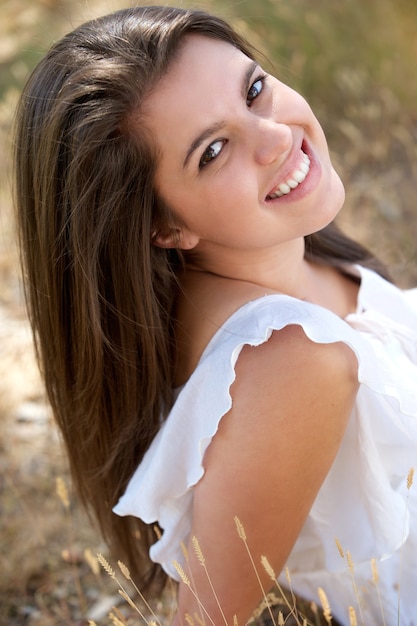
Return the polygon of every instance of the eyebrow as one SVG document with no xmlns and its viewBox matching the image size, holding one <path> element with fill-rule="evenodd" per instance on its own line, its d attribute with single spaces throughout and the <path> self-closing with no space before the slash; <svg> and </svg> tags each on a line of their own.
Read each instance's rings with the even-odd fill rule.
<svg viewBox="0 0 417 626">
<path fill-rule="evenodd" d="M 192 155 L 195 151 L 203 142 L 216 133 L 223 129 L 226 125 L 226 121 L 219 121 L 206 129 L 199 134 L 191 144 L 187 151 L 186 155 L 183 162 L 183 168 L 186 168 Z M 242 98 L 246 99 L 250 80 L 253 74 L 255 69 L 258 65 L 257 61 L 252 61 L 248 66 L 242 78 L 241 87 L 241 92 Z"/>
</svg>

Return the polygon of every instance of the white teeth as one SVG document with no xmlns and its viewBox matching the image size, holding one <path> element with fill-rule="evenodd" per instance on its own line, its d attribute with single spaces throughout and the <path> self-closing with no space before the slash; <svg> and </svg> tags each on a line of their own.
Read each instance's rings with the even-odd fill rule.
<svg viewBox="0 0 417 626">
<path fill-rule="evenodd" d="M 306 173 L 302 172 L 301 170 L 297 170 L 297 171 L 293 173 L 293 178 L 297 181 L 297 185 L 305 180 L 306 177 Z"/>
<path fill-rule="evenodd" d="M 304 181 L 308 174 L 310 169 L 310 160 L 308 156 L 302 151 L 302 162 L 298 166 L 289 179 L 279 185 L 276 191 L 268 196 L 267 199 L 272 199 L 286 195 L 290 193 L 292 189 L 295 189 L 298 185 Z"/>
<path fill-rule="evenodd" d="M 295 179 L 289 179 L 287 182 L 288 186 L 292 189 L 296 188 L 298 186 L 299 182 L 303 182 L 302 181 L 298 181 Z M 295 175 L 298 172 L 294 172 Z"/>
<path fill-rule="evenodd" d="M 289 185 L 285 183 L 283 183 L 279 185 L 279 189 L 283 194 L 287 194 L 290 193 L 291 189 Z"/>
</svg>

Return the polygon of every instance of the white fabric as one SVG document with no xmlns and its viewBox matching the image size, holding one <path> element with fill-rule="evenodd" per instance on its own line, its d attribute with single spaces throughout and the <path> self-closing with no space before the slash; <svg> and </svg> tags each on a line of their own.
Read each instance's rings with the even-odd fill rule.
<svg viewBox="0 0 417 626">
<path fill-rule="evenodd" d="M 294 591 L 317 602 L 317 587 L 325 588 L 335 617 L 344 624 L 349 624 L 348 607 L 353 605 L 367 626 L 383 623 L 378 593 L 381 597 L 385 624 L 417 625 L 417 483 L 407 490 L 407 476 L 411 467 L 417 467 L 417 289 L 402 291 L 367 269 L 355 267 L 361 278 L 357 311 L 343 320 L 324 308 L 283 295 L 269 295 L 246 304 L 233 314 L 211 340 L 192 376 L 180 391 L 172 409 L 114 510 L 118 515 L 134 515 L 149 523 L 159 522 L 164 531 L 162 538 L 150 550 L 151 559 L 160 563 L 171 577 L 179 578 L 172 561 L 184 562 L 180 542 L 186 542 L 191 524 L 193 489 L 204 473 L 203 458 L 223 416 L 231 407 L 230 387 L 235 377 L 234 365 L 244 344 L 255 346 L 267 341 L 273 331 L 297 323 L 312 341 L 320 343 L 343 341 L 353 349 L 358 359 L 358 378 L 361 383 L 352 415 L 337 457 L 317 496 L 303 529 L 287 562 Z M 354 586 L 346 558 L 342 559 L 335 542 L 335 537 L 350 555 L 354 566 Z M 371 559 L 376 559 L 379 573 L 378 587 L 372 581 Z M 400 622 L 398 622 L 398 586 L 400 590 Z"/>
</svg>

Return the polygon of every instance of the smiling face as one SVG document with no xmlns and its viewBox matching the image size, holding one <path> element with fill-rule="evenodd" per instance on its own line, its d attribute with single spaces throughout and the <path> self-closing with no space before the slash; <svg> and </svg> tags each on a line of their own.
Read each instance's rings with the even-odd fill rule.
<svg viewBox="0 0 417 626">
<path fill-rule="evenodd" d="M 157 192 L 179 221 L 180 248 L 195 248 L 203 262 L 242 254 L 251 255 L 261 254 L 321 229 L 335 217 L 345 199 L 343 187 L 331 164 L 326 141 L 320 125 L 305 100 L 297 93 L 273 77 L 266 75 L 258 65 L 233 46 L 221 41 L 197 35 L 187 37 L 175 61 L 145 102 L 141 111 L 161 153 L 155 183 Z M 163 246 L 175 245 L 175 240 L 169 236 L 156 242 Z"/>
</svg>

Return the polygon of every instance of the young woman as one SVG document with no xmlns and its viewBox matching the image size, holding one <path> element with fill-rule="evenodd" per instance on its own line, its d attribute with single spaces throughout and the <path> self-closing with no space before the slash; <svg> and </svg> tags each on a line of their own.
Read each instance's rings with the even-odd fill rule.
<svg viewBox="0 0 417 626">
<path fill-rule="evenodd" d="M 332 223 L 344 201 L 343 186 L 331 163 L 323 131 L 304 98 L 261 69 L 253 49 L 222 20 L 198 11 L 158 7 L 127 9 L 83 25 L 54 45 L 30 78 L 17 112 L 16 183 L 21 243 L 31 321 L 48 394 L 67 447 L 76 486 L 85 505 L 93 511 L 117 558 L 127 561 L 148 582 L 161 570 L 180 582 L 176 625 L 186 623 L 186 615 L 200 615 L 209 623 L 245 623 L 263 596 L 234 519 L 239 518 L 264 587 L 273 584 L 260 559 L 264 554 L 277 575 L 287 564 L 295 592 L 318 602 L 318 586 L 326 590 L 335 618 L 347 625 L 349 605 L 368 623 L 394 623 L 401 609 L 401 623 L 411 624 L 416 612 L 417 497 L 411 487 L 411 470 L 417 459 L 417 290 L 402 292 L 381 276 L 385 272 L 368 252 L 340 233 Z M 193 584 L 183 583 L 176 562 L 182 567 Z M 205 557 L 205 568 L 195 547 L 195 537 Z M 342 558 L 340 546 L 349 553 L 349 562 Z M 156 569 L 148 566 L 148 548 Z"/>
</svg>

